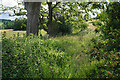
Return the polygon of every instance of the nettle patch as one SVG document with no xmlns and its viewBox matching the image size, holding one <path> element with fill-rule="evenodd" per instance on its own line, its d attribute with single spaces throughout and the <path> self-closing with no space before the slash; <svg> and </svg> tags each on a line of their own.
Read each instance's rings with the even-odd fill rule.
<svg viewBox="0 0 120 80">
<path fill-rule="evenodd" d="M 2 62 L 3 60 L 2 66 L 3 78 L 24 78 L 22 77 L 26 78 L 35 77 L 42 78 L 58 77 L 58 73 L 59 75 L 62 68 L 63 70 L 66 65 L 66 62 L 69 61 L 70 58 L 62 51 L 61 51 L 54 47 L 52 47 L 52 45 L 54 42 L 53 40 L 43 41 L 42 39 L 35 36 L 30 36 L 26 38 L 25 37 L 23 38 L 18 37 L 10 38 L 8 39 L 3 37 L 2 43 L 3 43 L 2 47 L 3 54 L 2 52 L 3 57 Z"/>
</svg>

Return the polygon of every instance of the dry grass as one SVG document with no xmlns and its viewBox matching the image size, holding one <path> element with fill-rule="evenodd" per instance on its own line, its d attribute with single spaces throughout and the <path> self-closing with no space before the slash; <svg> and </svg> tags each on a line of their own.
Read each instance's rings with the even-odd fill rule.
<svg viewBox="0 0 120 80">
<path fill-rule="evenodd" d="M 20 36 L 22 37 L 24 33 L 25 35 L 26 31 L 13 31 L 13 29 L 2 29 L 1 31 L 0 29 L 0 33 L 4 34 L 2 33 L 6 32 L 6 37 L 9 38 L 14 36 L 12 35 L 17 35 L 19 33 Z"/>
</svg>

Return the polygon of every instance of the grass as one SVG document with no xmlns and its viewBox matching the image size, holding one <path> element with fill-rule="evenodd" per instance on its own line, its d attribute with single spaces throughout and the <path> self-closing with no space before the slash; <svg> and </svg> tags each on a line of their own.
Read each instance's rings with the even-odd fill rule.
<svg viewBox="0 0 120 80">
<path fill-rule="evenodd" d="M 17 35 L 19 33 L 20 36 L 23 37 L 23 34 L 26 34 L 26 31 L 13 31 L 13 29 L 2 29 L 1 31 L 0 29 L 0 33 L 2 33 L 6 32 L 6 37 L 9 38 L 14 36 L 12 35 Z M 38 32 L 42 34 L 42 36 L 47 36 L 47 31 L 46 33 L 43 29 Z"/>
<path fill-rule="evenodd" d="M 83 31 L 79 33 L 76 35 L 72 34 L 74 35 L 68 35 L 60 37 L 53 38 L 53 40 L 56 40 L 60 43 L 57 45 L 61 46 L 62 50 L 64 50 L 64 52 L 71 56 L 72 56 L 71 59 L 71 60 L 70 64 L 72 65 L 69 73 L 73 73 L 71 74 L 73 78 L 87 78 L 89 74 L 93 71 L 92 70 L 98 69 L 96 67 L 96 65 L 103 63 L 103 60 L 99 61 L 101 62 L 97 61 L 90 62 L 89 55 L 86 53 L 88 52 L 92 49 L 95 44 L 91 41 L 92 39 L 97 38 L 99 34 L 97 34 L 92 31 L 89 32 L 88 30 L 84 31 Z M 74 72 L 75 73 L 79 74 L 77 76 L 76 74 L 74 75 Z M 88 32 L 90 33 L 87 33 Z"/>
<path fill-rule="evenodd" d="M 81 54 L 79 53 L 83 54 L 81 53 L 86 50 L 90 50 L 94 45 L 92 41 L 90 40 L 98 36 L 98 34 L 96 34 L 92 31 L 91 30 L 88 34 L 87 32 L 89 31 L 83 31 L 78 34 L 76 35 L 68 35 L 60 37 L 57 37 L 53 39 L 59 41 L 60 44 L 61 42 L 62 46 L 62 47 L 66 48 L 66 52 L 70 54 L 74 54 L 72 53 L 77 54 Z"/>
</svg>

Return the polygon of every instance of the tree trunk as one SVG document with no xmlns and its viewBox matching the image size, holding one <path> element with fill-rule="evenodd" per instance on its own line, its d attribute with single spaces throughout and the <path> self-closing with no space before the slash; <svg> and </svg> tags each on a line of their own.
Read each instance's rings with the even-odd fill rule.
<svg viewBox="0 0 120 80">
<path fill-rule="evenodd" d="M 27 10 L 27 25 L 26 32 L 27 36 L 31 33 L 35 34 L 33 35 L 38 35 L 39 27 L 38 29 L 39 23 L 39 16 L 41 4 L 41 2 L 25 2 L 25 7 Z"/>
<path fill-rule="evenodd" d="M 49 10 L 49 14 L 48 17 L 49 15 L 48 22 L 48 31 L 49 37 L 56 35 L 54 33 L 54 28 L 53 30 L 54 26 L 53 28 L 52 18 L 53 14 L 52 16 L 53 10 L 60 2 L 57 2 L 56 5 L 55 4 L 52 8 L 52 2 L 47 2 Z"/>
<path fill-rule="evenodd" d="M 48 2 L 48 4 L 47 2 L 49 10 L 49 14 L 48 25 L 48 32 L 49 36 L 52 36 L 52 25 L 51 27 L 52 21 L 52 2 Z"/>
</svg>

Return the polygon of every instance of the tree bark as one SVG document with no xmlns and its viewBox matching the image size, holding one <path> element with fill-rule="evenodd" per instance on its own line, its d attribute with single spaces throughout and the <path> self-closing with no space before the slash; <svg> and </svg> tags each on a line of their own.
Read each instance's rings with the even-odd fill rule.
<svg viewBox="0 0 120 80">
<path fill-rule="evenodd" d="M 49 36 L 52 36 L 52 30 L 51 32 L 52 28 L 52 25 L 51 27 L 52 21 L 52 2 L 48 2 L 47 5 L 48 3 L 49 12 L 48 16 L 49 14 L 48 25 L 48 32 Z"/>
<path fill-rule="evenodd" d="M 26 32 L 27 36 L 31 33 L 35 34 L 33 35 L 38 35 L 39 30 L 38 25 L 39 27 L 39 16 L 41 4 L 41 2 L 25 2 L 25 7 L 27 10 L 27 25 Z"/>
</svg>

